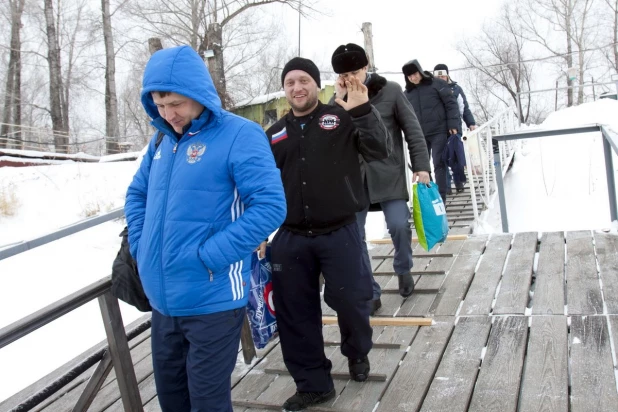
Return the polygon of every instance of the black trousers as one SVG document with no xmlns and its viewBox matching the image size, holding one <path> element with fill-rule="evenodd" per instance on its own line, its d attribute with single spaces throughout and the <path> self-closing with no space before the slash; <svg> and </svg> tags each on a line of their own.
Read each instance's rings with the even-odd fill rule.
<svg viewBox="0 0 618 412">
<path fill-rule="evenodd" d="M 367 355 L 372 346 L 372 331 L 369 320 L 372 285 L 371 269 L 366 266 L 363 257 L 363 245 L 357 223 L 354 222 L 328 234 L 311 237 L 296 234 L 281 228 L 272 241 L 273 295 L 283 357 L 286 367 L 293 377 L 299 392 L 328 392 L 334 387 L 330 373 L 332 364 L 325 356 L 322 328 L 319 275 L 323 274 L 325 281 L 324 300 L 337 313 L 341 336 L 341 353 L 348 358 L 357 359 Z"/>
</svg>

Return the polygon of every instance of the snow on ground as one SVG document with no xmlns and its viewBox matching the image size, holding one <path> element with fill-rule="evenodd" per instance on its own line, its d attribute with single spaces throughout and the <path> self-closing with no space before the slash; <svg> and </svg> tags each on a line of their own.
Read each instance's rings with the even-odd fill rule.
<svg viewBox="0 0 618 412">
<path fill-rule="evenodd" d="M 17 202 L 15 215 L 10 217 L 0 216 L 0 248 L 6 245 L 40 236 L 81 220 L 94 213 L 105 212 L 123 205 L 126 189 L 137 167 L 137 162 L 117 162 L 113 163 L 80 163 L 14 168 L 8 167 L 0 168 L 0 196 Z M 120 245 L 119 234 L 125 224 L 121 220 L 104 224 L 4 260 L 0 261 L 0 328 L 20 319 L 110 274 L 112 262 Z M 105 334 L 97 301 L 93 301 L 63 317 L 0 350 L 0 402 L 73 358 L 105 338 Z M 125 324 L 137 319 L 142 314 L 130 306 L 121 303 Z"/>
<path fill-rule="evenodd" d="M 603 139 L 600 133 L 581 134 L 556 136 L 522 140 L 522 147 L 515 155 L 513 166 L 505 178 L 505 193 L 509 228 L 509 232 L 608 229 L 612 227 L 609 211 L 609 203 L 603 147 Z M 618 101 L 604 99 L 552 113 L 537 129 L 561 129 L 593 124 L 602 124 L 618 140 Z M 477 228 L 476 233 L 502 232 L 499 202 L 496 196 L 492 209 L 486 212 L 484 224 Z M 618 172 L 618 160 L 614 154 L 614 169 Z"/>
</svg>

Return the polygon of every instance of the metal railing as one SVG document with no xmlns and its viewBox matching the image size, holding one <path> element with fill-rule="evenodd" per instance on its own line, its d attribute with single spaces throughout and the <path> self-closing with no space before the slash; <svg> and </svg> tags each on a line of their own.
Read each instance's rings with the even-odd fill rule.
<svg viewBox="0 0 618 412">
<path fill-rule="evenodd" d="M 525 132 L 500 134 L 493 137 L 495 147 L 508 142 L 518 141 L 524 139 L 564 135 L 599 132 L 602 134 L 609 199 L 610 216 L 612 222 L 618 220 L 618 214 L 616 194 L 615 177 L 612 155 L 612 148 L 614 153 L 618 154 L 618 139 L 607 131 L 602 125 L 596 124 L 592 125 L 563 129 L 547 130 L 536 130 Z M 505 194 L 503 180 L 504 175 L 500 175 L 497 181 L 502 225 L 502 229 L 504 233 L 508 233 L 509 229 Z M 500 160 L 503 156 L 499 156 L 496 165 L 500 168 Z"/>
<path fill-rule="evenodd" d="M 106 277 L 44 308 L 0 329 L 0 349 L 42 327 L 93 300 L 98 298 L 107 339 L 108 345 L 100 357 L 92 359 L 91 365 L 100 361 L 73 410 L 86 412 L 113 366 L 125 411 L 143 411 L 139 390 L 118 301 L 110 292 L 112 278 Z M 82 221 L 53 233 L 28 241 L 13 244 L 0 250 L 0 260 L 16 255 L 94 226 L 123 216 L 123 209 L 117 209 L 104 215 Z M 54 384 L 54 392 L 45 388 L 12 408 L 10 412 L 29 411 L 71 381 L 65 378 L 58 380 L 64 384 Z"/>
</svg>

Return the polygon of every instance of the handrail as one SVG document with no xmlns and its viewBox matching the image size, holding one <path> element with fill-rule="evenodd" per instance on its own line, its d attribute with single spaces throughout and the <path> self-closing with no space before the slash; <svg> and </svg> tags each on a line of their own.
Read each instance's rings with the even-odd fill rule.
<svg viewBox="0 0 618 412">
<path fill-rule="evenodd" d="M 26 241 L 18 242 L 14 243 L 9 246 L 4 248 L 0 248 L 0 260 L 19 254 L 54 241 L 106 222 L 122 217 L 124 214 L 124 208 L 117 208 L 107 213 L 86 219 L 64 227 L 54 232 Z"/>
<path fill-rule="evenodd" d="M 90 285 L 43 308 L 7 326 L 0 329 L 0 349 L 17 340 L 27 335 L 45 325 L 109 291 L 111 284 L 111 277 L 108 276 Z"/>
</svg>

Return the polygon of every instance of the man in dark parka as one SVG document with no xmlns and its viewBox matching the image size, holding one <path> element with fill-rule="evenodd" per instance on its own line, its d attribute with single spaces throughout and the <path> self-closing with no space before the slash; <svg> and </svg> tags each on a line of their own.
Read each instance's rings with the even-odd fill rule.
<svg viewBox="0 0 618 412">
<path fill-rule="evenodd" d="M 354 76 L 367 87 L 371 104 L 378 110 L 393 140 L 393 151 L 387 159 L 369 162 L 361 160 L 365 190 L 373 209 L 383 211 L 395 250 L 394 267 L 399 279 L 399 293 L 404 297 L 410 296 L 415 286 L 410 271 L 413 265 L 411 244 L 410 211 L 407 203 L 409 199 L 405 172 L 404 137 L 409 151 L 413 172 L 413 179 L 425 183 L 429 183 L 430 164 L 425 141 L 420 125 L 412 108 L 401 91 L 401 87 L 396 83 L 389 81 L 375 73 L 368 73 L 368 60 L 364 49 L 356 44 L 350 43 L 338 47 L 333 54 L 332 59 L 333 70 L 340 75 L 335 84 L 337 97 L 346 100 L 345 81 Z M 380 285 L 373 279 L 372 315 L 381 305 L 380 297 L 381 293 Z M 369 207 L 357 214 L 357 221 L 363 237 L 365 239 L 365 224 Z M 367 252 L 365 256 L 369 265 L 369 256 Z"/>
<path fill-rule="evenodd" d="M 434 78 L 433 74 L 423 70 L 419 62 L 415 59 L 408 62 L 402 67 L 406 85 L 404 94 L 413 107 L 424 133 L 428 150 L 433 160 L 435 180 L 443 200 L 446 201 L 447 186 L 446 167 L 442 157 L 449 134 L 456 134 L 460 124 L 460 117 L 457 103 L 450 87 L 444 80 Z"/>
</svg>

